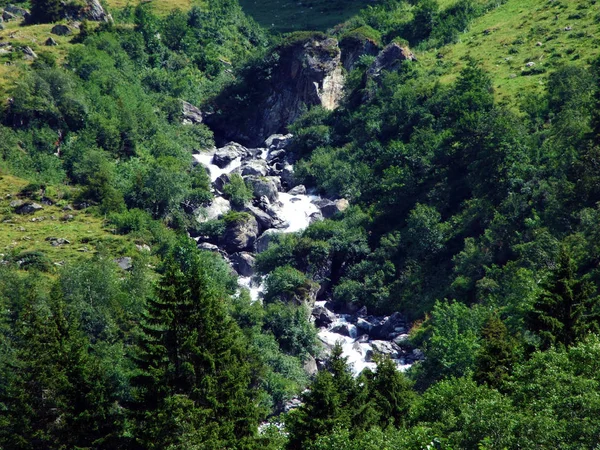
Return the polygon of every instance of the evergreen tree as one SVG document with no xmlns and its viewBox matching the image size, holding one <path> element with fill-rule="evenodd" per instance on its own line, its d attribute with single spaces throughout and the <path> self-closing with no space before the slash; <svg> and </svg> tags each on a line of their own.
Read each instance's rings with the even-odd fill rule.
<svg viewBox="0 0 600 450">
<path fill-rule="evenodd" d="M 121 422 L 118 410 L 114 405 L 115 398 L 110 392 L 110 382 L 103 375 L 99 366 L 89 353 L 89 342 L 73 315 L 69 315 L 59 289 L 55 286 L 47 305 L 36 302 L 25 305 L 18 326 L 14 374 L 1 402 L 7 406 L 5 420 L 7 424 L 0 433 L 0 447 L 16 449 L 64 448 L 118 448 Z"/>
<path fill-rule="evenodd" d="M 317 375 L 309 390 L 303 397 L 303 405 L 289 415 L 286 421 L 286 428 L 290 430 L 289 449 L 304 449 L 308 443 L 313 441 L 319 436 L 331 433 L 335 429 L 346 429 L 350 427 L 353 421 L 353 416 L 357 411 L 354 399 L 357 392 L 357 386 L 347 362 L 347 358 L 342 356 L 342 347 L 338 344 L 334 347 L 326 370 L 320 371 Z"/>
<path fill-rule="evenodd" d="M 379 359 L 377 365 L 377 369 L 371 382 L 371 391 L 374 396 L 376 408 L 380 415 L 380 424 L 383 428 L 388 425 L 399 427 L 403 424 L 408 413 L 415 396 L 411 383 L 407 377 L 397 369 L 394 363 L 389 357 Z"/>
<path fill-rule="evenodd" d="M 514 339 L 510 336 L 504 322 L 496 315 L 492 315 L 482 329 L 482 334 L 483 342 L 478 355 L 477 362 L 477 367 L 474 376 L 475 380 L 482 384 L 486 383 L 489 387 L 496 388 L 500 388 L 510 373 L 513 365 L 516 361 L 516 355 L 515 351 L 516 343 Z"/>
<path fill-rule="evenodd" d="M 183 442 L 201 444 L 204 448 L 243 447 L 245 440 L 255 434 L 259 416 L 253 364 L 240 330 L 227 313 L 224 288 L 216 284 L 210 270 L 214 269 L 214 255 L 198 250 L 186 240 L 168 257 L 156 297 L 148 300 L 147 313 L 142 325 L 138 356 L 139 373 L 133 380 L 138 390 L 136 409 L 139 442 L 143 448 L 166 448 L 179 445 Z M 175 424 L 186 425 L 183 430 Z"/>
<path fill-rule="evenodd" d="M 597 304 L 599 299 L 596 293 L 596 287 L 590 282 L 577 277 L 575 263 L 564 247 L 559 256 L 556 269 L 542 294 L 536 303 L 528 318 L 529 328 L 540 336 L 542 348 L 546 349 L 553 345 L 569 346 L 590 331 L 598 329 L 598 318 L 593 307 Z"/>
<path fill-rule="evenodd" d="M 59 21 L 62 17 L 63 5 L 60 0 L 31 0 L 31 21 L 34 23 L 49 23 Z"/>
</svg>

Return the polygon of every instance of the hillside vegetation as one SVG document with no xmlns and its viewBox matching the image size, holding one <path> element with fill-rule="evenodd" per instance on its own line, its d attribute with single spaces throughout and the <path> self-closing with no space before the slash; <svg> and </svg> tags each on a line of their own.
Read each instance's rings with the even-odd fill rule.
<svg viewBox="0 0 600 450">
<path fill-rule="evenodd" d="M 274 450 L 487 449 L 528 448 L 573 450 L 600 446 L 600 57 L 597 35 L 600 4 L 594 0 L 388 0 L 377 2 L 186 1 L 106 2 L 115 20 L 81 21 L 78 28 L 64 17 L 68 7 L 85 14 L 89 3 L 34 0 L 18 4 L 54 14 L 52 23 L 31 24 L 20 18 L 5 22 L 0 36 L 0 198 L 0 449 L 207 449 Z M 276 167 L 293 187 L 337 200 L 328 219 L 316 216 L 303 231 L 276 235 L 255 258 L 255 270 L 265 280 L 263 301 L 253 301 L 222 252 L 226 235 L 256 222 L 277 184 L 255 168 L 259 175 L 232 174 L 219 189 L 193 155 L 213 147 L 218 139 L 206 123 L 223 118 L 232 136 L 244 137 L 244 119 L 265 120 L 274 100 L 296 107 L 293 123 L 286 123 L 271 150 L 295 167 Z M 414 364 L 404 373 L 384 350 L 371 351 L 372 368 L 354 375 L 340 345 L 321 346 L 313 322 L 340 320 L 353 348 L 394 322 L 382 314 L 401 319 L 377 345 L 409 352 Z M 324 107 L 317 88 L 330 72 L 345 80 L 342 97 Z M 231 200 L 233 210 L 209 221 L 199 216 L 221 195 Z M 70 37 L 50 34 L 56 23 L 71 26 Z M 232 143 L 228 152 L 258 153 Z M 341 69 L 348 48 L 357 55 Z M 297 103 L 298 90 L 314 103 Z M 253 256 L 233 245 L 237 258 Z M 397 52 L 386 65 L 386 48 Z M 199 107 L 192 121 L 186 110 Z"/>
</svg>

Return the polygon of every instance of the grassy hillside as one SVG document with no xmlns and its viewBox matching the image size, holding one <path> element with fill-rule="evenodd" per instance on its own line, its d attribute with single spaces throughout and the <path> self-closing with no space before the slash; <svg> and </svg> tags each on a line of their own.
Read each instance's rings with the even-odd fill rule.
<svg viewBox="0 0 600 450">
<path fill-rule="evenodd" d="M 82 257 L 90 257 L 101 249 L 112 255 L 132 255 L 137 252 L 136 245 L 144 242 L 135 242 L 129 237 L 115 234 L 102 218 L 83 211 L 71 210 L 69 198 L 73 191 L 67 187 L 61 189 L 50 187 L 46 195 L 55 203 L 51 205 L 43 204 L 44 209 L 28 215 L 15 214 L 15 210 L 10 204 L 15 201 L 31 201 L 19 195 L 21 191 L 29 182 L 17 177 L 0 174 L 0 215 L 2 223 L 2 233 L 0 233 L 0 253 L 6 255 L 17 255 L 33 251 L 41 251 L 54 263 L 59 264 Z M 70 243 L 62 245 L 52 245 L 50 238 L 66 239 Z M 42 203 L 34 198 L 34 202 Z"/>
<path fill-rule="evenodd" d="M 511 101 L 528 92 L 540 92 L 545 84 L 548 74 L 560 65 L 566 63 L 587 64 L 598 55 L 600 42 L 598 23 L 600 16 L 600 4 L 594 1 L 583 0 L 575 1 L 560 0 L 556 1 L 536 0 L 508 0 L 508 2 L 475 21 L 458 43 L 418 54 L 420 64 L 429 67 L 442 75 L 442 81 L 453 82 L 469 55 L 480 61 L 485 69 L 492 76 L 499 99 Z M 525 65 L 531 62 L 536 64 L 529 68 Z"/>
<path fill-rule="evenodd" d="M 347 19 L 358 12 L 362 8 L 375 2 L 366 0 L 308 0 L 300 2 L 289 0 L 240 0 L 240 3 L 247 14 L 251 15 L 257 22 L 266 28 L 274 31 L 283 32 L 302 30 L 325 30 Z"/>
</svg>

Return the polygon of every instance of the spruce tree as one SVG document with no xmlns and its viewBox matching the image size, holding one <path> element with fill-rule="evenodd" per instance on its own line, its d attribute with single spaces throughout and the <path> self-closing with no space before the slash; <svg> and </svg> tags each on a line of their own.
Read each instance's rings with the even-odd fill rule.
<svg viewBox="0 0 600 450">
<path fill-rule="evenodd" d="M 114 407 L 115 397 L 110 394 L 110 383 L 103 375 L 97 362 L 91 357 L 89 340 L 72 314 L 68 313 L 60 291 L 55 285 L 47 304 L 32 302 L 25 305 L 17 323 L 16 350 L 13 376 L 2 400 L 7 407 L 6 416 L 6 425 L 0 433 L 0 447 L 18 449 L 59 448 L 118 448 L 121 424 L 118 409 Z"/>
<path fill-rule="evenodd" d="M 403 424 L 408 414 L 411 405 L 415 397 L 415 393 L 412 389 L 412 384 L 406 376 L 397 369 L 394 363 L 389 357 L 379 359 L 377 365 L 377 369 L 371 382 L 371 390 L 374 397 L 376 408 L 380 416 L 380 425 L 384 428 L 389 425 L 399 427 Z"/>
<path fill-rule="evenodd" d="M 259 415 L 254 370 L 242 333 L 226 311 L 224 287 L 216 285 L 211 274 L 213 255 L 197 251 L 189 242 L 181 241 L 179 247 L 166 259 L 164 272 L 155 297 L 148 300 L 147 311 L 141 329 L 137 359 L 139 371 L 133 381 L 138 391 L 137 401 L 134 406 L 138 441 L 143 448 L 165 448 L 179 445 L 183 442 L 201 444 L 206 448 L 239 447 L 256 433 Z M 183 428 L 176 426 L 185 423 Z"/>
<path fill-rule="evenodd" d="M 31 22 L 36 23 L 50 23 L 58 21 L 62 18 L 63 6 L 61 0 L 31 0 Z"/>
<path fill-rule="evenodd" d="M 487 321 L 482 330 L 483 343 L 477 358 L 477 367 L 473 378 L 480 384 L 486 384 L 492 388 L 501 388 L 504 382 L 510 373 L 513 365 L 516 361 L 516 340 L 510 336 L 504 323 L 497 315 L 493 315 Z"/>
<path fill-rule="evenodd" d="M 598 301 L 595 284 L 577 277 L 576 266 L 572 258 L 563 247 L 560 253 L 556 268 L 540 297 L 528 317 L 529 328 L 540 337 L 541 348 L 546 349 L 554 345 L 569 346 L 590 331 L 598 329 L 598 318 L 594 308 Z"/>
<path fill-rule="evenodd" d="M 303 405 L 289 415 L 286 421 L 286 427 L 289 431 L 288 449 L 302 449 L 319 436 L 331 433 L 334 429 L 348 429 L 352 424 L 354 415 L 360 409 L 354 400 L 357 396 L 357 384 L 353 377 L 346 358 L 342 356 L 342 347 L 338 343 L 333 349 L 326 370 L 320 371 L 316 376 L 314 381 L 309 390 L 303 397 Z"/>
</svg>

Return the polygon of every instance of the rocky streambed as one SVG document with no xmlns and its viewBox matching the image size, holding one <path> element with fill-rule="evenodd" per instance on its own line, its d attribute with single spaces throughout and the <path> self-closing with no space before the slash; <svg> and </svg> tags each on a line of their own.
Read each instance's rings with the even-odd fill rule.
<svg viewBox="0 0 600 450">
<path fill-rule="evenodd" d="M 253 301 L 261 301 L 265 281 L 254 273 L 255 255 L 265 250 L 276 234 L 302 231 L 312 223 L 332 216 L 348 207 L 348 202 L 343 199 L 327 199 L 313 194 L 294 181 L 294 170 L 288 150 L 293 135 L 271 135 L 261 148 L 247 148 L 233 141 L 222 147 L 205 150 L 195 155 L 195 161 L 205 167 L 210 176 L 214 195 L 212 203 L 195 211 L 196 220 L 202 224 L 220 218 L 233 210 L 243 213 L 235 220 L 227 223 L 225 230 L 219 237 L 204 235 L 195 236 L 199 248 L 221 253 L 238 273 L 240 286 L 249 289 Z M 408 324 L 398 313 L 385 317 L 370 316 L 364 308 L 349 314 L 335 310 L 332 304 L 318 297 L 315 291 L 311 301 L 312 319 L 319 330 L 318 335 L 324 347 L 324 353 L 318 356 L 325 358 L 336 342 L 340 342 L 356 375 L 366 367 L 374 368 L 373 356 L 378 353 L 388 355 L 395 361 L 400 369 L 405 369 L 421 356 L 418 351 L 411 348 L 407 339 Z M 254 195 L 252 201 L 240 208 L 234 208 L 224 191 L 234 174 L 239 174 L 247 185 L 252 187 Z M 319 358 L 306 366 L 309 372 L 316 371 L 320 362 Z"/>
</svg>

